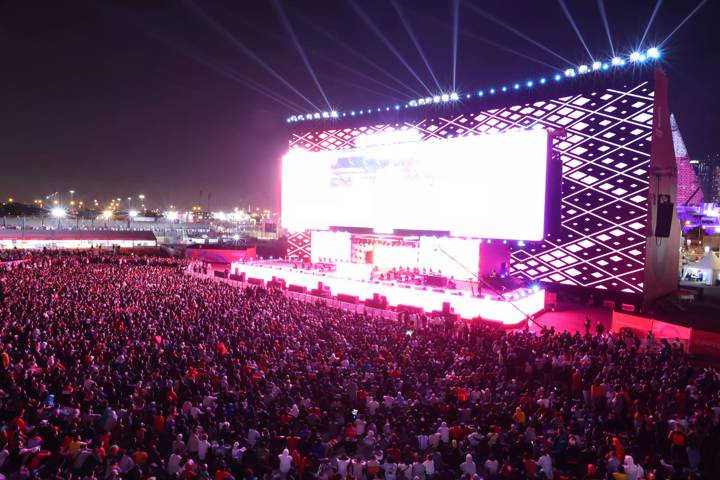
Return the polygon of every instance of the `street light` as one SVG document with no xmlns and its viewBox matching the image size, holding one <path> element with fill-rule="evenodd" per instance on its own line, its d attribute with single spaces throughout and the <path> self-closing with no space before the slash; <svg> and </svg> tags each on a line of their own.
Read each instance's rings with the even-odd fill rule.
<svg viewBox="0 0 720 480">
<path fill-rule="evenodd" d="M 59 230 L 61 227 L 61 219 L 66 216 L 66 211 L 64 208 L 60 207 L 55 207 L 51 209 L 51 215 L 56 218 L 58 219 L 57 229 Z"/>
<path fill-rule="evenodd" d="M 138 216 L 138 211 L 133 209 L 128 211 L 127 224 L 128 229 L 130 229 L 132 220 L 133 219 Z"/>
</svg>

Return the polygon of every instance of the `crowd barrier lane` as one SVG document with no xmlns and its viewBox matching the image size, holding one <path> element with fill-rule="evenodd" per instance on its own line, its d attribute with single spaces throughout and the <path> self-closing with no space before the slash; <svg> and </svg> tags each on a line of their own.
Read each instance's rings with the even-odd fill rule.
<svg viewBox="0 0 720 480">
<path fill-rule="evenodd" d="M 314 303 L 320 301 L 332 308 L 336 308 L 353 313 L 364 314 L 380 318 L 397 321 L 398 317 L 397 312 L 389 310 L 379 309 L 366 306 L 361 303 L 351 303 L 340 301 L 333 297 L 325 298 L 287 290 L 282 290 L 284 295 L 295 300 Z M 207 279 L 226 283 L 239 288 L 257 288 L 258 285 L 233 279 L 214 276 L 210 270 L 207 275 L 199 272 L 194 272 L 191 265 L 185 273 L 193 277 Z"/>
<path fill-rule="evenodd" d="M 636 335 L 640 337 L 646 336 L 648 332 L 652 331 L 653 319 L 643 317 L 636 315 L 615 311 L 613 311 L 610 331 L 613 333 L 617 333 L 624 329 L 630 329 Z"/>
<path fill-rule="evenodd" d="M 665 339 L 672 342 L 678 339 L 685 350 L 693 354 L 720 356 L 720 335 L 702 331 L 629 313 L 614 311 L 612 317 L 611 332 L 617 333 L 624 329 L 629 329 L 640 338 L 645 338 L 650 331 L 657 340 Z"/>
</svg>

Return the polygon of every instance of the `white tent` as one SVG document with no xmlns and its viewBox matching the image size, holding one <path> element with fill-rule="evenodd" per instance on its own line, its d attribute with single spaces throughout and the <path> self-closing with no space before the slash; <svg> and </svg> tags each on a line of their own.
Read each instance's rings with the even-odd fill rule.
<svg viewBox="0 0 720 480">
<path fill-rule="evenodd" d="M 720 279 L 720 256 L 715 252 L 710 251 L 697 261 L 686 265 L 683 269 L 683 279 L 685 279 L 689 276 L 707 285 L 713 285 L 716 279 Z"/>
</svg>

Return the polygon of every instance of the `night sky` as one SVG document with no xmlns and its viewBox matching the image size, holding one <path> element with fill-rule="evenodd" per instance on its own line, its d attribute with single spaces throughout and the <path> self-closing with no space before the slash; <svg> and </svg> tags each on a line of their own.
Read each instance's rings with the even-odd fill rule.
<svg viewBox="0 0 720 480">
<path fill-rule="evenodd" d="M 203 206 L 215 209 L 249 205 L 275 208 L 279 189 L 279 159 L 287 147 L 287 115 L 317 110 L 247 55 L 254 54 L 321 110 L 329 110 L 285 28 L 278 6 L 292 27 L 333 109 L 342 110 L 405 102 L 427 91 L 363 20 L 349 1 L 195 1 L 128 0 L 115 2 L 10 0 L 0 3 L 0 195 L 28 201 L 58 191 L 77 190 L 77 197 L 105 199 L 146 194 L 150 207 L 167 208 L 170 203 L 190 207 L 203 191 Z M 461 92 L 548 74 L 572 65 L 485 18 L 471 7 L 476 6 L 576 64 L 589 62 L 589 56 L 557 1 L 467 1 L 460 2 L 456 89 Z M 720 1 L 710 0 L 664 44 L 662 61 L 671 81 L 671 105 L 693 158 L 717 152 L 720 120 L 720 70 L 717 53 L 720 49 Z M 452 88 L 452 0 L 403 0 L 396 2 L 421 45 L 437 80 L 446 92 Z M 436 92 L 435 82 L 421 59 L 390 0 L 355 0 L 355 4 L 367 15 L 427 87 Z M 605 0 L 605 7 L 615 51 L 626 54 L 637 47 L 655 6 L 655 1 Z M 613 55 L 595 0 L 566 0 L 567 6 L 592 54 L 607 60 Z M 695 0 L 664 0 L 642 46 L 646 48 L 662 41 L 700 3 Z M 259 86 L 275 98 L 271 99 L 255 90 Z M 492 43 L 517 51 L 521 56 L 502 49 Z"/>
</svg>

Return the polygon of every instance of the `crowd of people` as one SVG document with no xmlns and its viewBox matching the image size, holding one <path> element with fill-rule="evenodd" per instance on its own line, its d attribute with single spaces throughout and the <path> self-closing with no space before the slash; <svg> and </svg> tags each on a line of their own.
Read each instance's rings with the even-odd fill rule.
<svg viewBox="0 0 720 480">
<path fill-rule="evenodd" d="M 614 480 L 720 478 L 720 376 L 713 366 L 695 364 L 679 344 L 606 333 L 499 331 L 477 324 L 460 323 L 410 330 L 402 323 L 334 309 L 319 303 L 298 302 L 273 289 L 239 288 L 194 271 L 183 261 L 119 256 L 37 256 L 0 274 L 5 296 L 0 306 L 0 471 L 6 478 L 97 479 L 390 479 L 610 479 Z"/>
<path fill-rule="evenodd" d="M 25 250 L 11 249 L 4 250 L 0 250 L 0 265 L 6 262 L 10 262 L 22 260 L 31 256 L 29 252 Z"/>
</svg>

